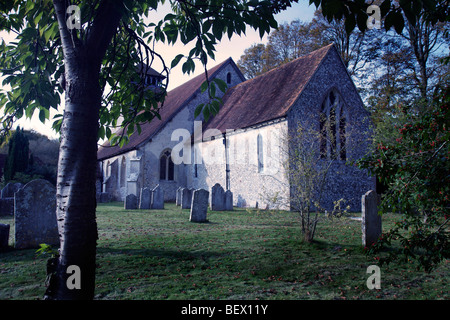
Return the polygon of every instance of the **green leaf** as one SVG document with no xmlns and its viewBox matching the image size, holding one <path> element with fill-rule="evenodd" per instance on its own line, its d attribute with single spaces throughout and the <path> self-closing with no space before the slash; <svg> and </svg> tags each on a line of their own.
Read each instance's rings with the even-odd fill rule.
<svg viewBox="0 0 450 320">
<path fill-rule="evenodd" d="M 209 88 L 209 92 L 210 96 L 214 98 L 216 93 L 216 87 L 214 83 L 215 82 L 211 82 Z"/>
<path fill-rule="evenodd" d="M 49 117 L 49 110 L 47 109 L 40 109 L 39 116 L 40 121 L 43 123 L 45 123 L 46 119 L 50 118 Z"/>
<path fill-rule="evenodd" d="M 207 105 L 204 109 L 203 107 L 203 114 L 205 122 L 208 122 L 210 115 L 210 111 Z"/>
<path fill-rule="evenodd" d="M 217 84 L 220 90 L 224 93 L 226 93 L 226 92 L 228 88 L 228 86 L 226 82 L 221 79 L 217 78 L 216 77 L 213 81 Z"/>
<path fill-rule="evenodd" d="M 350 35 L 354 29 L 356 25 L 356 21 L 354 16 L 355 15 L 351 14 L 350 15 L 346 17 L 345 22 L 345 29 L 347 34 Z"/>
<path fill-rule="evenodd" d="M 357 25 L 359 30 L 361 31 L 365 31 L 367 28 L 367 24 L 368 16 L 366 12 L 360 11 L 359 11 L 357 15 Z"/>
<path fill-rule="evenodd" d="M 183 54 L 180 54 L 178 55 L 173 59 L 171 64 L 171 68 L 173 68 L 178 65 L 178 64 L 180 61 L 184 56 Z"/>
<path fill-rule="evenodd" d="M 381 17 L 385 17 L 390 10 L 391 6 L 391 1 L 389 0 L 384 0 L 382 4 L 380 6 Z"/>
<path fill-rule="evenodd" d="M 194 113 L 194 118 L 196 118 L 201 114 L 202 110 L 203 110 L 204 104 L 201 104 L 197 106 Z"/>
<path fill-rule="evenodd" d="M 394 27 L 397 33 L 400 34 L 402 33 L 404 26 L 405 23 L 404 20 L 403 16 L 400 12 L 396 12 L 396 16 L 394 24 Z"/>
<path fill-rule="evenodd" d="M 384 22 L 385 30 L 387 31 L 391 30 L 390 29 L 393 25 L 395 21 L 395 16 L 394 12 L 390 11 L 387 15 Z"/>
<path fill-rule="evenodd" d="M 104 139 L 105 137 L 105 128 L 104 126 L 100 126 L 98 132 L 98 138 L 100 139 Z"/>
<path fill-rule="evenodd" d="M 208 86 L 208 81 L 205 80 L 202 84 L 201 87 L 201 93 L 205 92 L 207 90 Z"/>
</svg>

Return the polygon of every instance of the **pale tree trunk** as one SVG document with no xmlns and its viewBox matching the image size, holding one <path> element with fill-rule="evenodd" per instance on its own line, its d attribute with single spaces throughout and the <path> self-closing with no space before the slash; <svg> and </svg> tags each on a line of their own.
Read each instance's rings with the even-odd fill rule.
<svg viewBox="0 0 450 320">
<path fill-rule="evenodd" d="M 66 0 L 53 0 L 58 20 L 64 55 L 65 73 L 65 106 L 63 122 L 61 128 L 61 137 L 57 184 L 57 215 L 60 238 L 60 254 L 58 259 L 54 260 L 55 266 L 46 295 L 47 299 L 93 299 L 95 286 L 95 267 L 97 234 L 96 213 L 96 191 L 95 186 L 96 172 L 98 124 L 102 93 L 99 82 L 101 60 L 122 16 L 116 7 L 120 1 L 112 0 L 104 0 L 100 5 L 96 19 L 87 38 L 79 41 L 66 27 Z M 70 266 L 76 266 L 77 269 L 73 270 Z"/>
<path fill-rule="evenodd" d="M 72 72 L 66 72 L 66 103 L 61 131 L 61 142 L 58 168 L 57 191 L 57 213 L 60 236 L 60 257 L 57 269 L 57 299 L 93 299 L 93 290 L 95 286 L 95 265 L 97 230 L 95 213 L 96 209 L 96 192 L 95 188 L 98 117 L 101 99 L 100 89 L 98 79 L 98 69 L 88 63 L 81 56 L 75 65 L 77 69 Z M 67 268 L 72 265 L 79 267 L 79 274 L 81 282 L 81 289 L 75 288 L 69 289 L 67 285 L 67 277 L 71 275 L 67 273 Z"/>
</svg>

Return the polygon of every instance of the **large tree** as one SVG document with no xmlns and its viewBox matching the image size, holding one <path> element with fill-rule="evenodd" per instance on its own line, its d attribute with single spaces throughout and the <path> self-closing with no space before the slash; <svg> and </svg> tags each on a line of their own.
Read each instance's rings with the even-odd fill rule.
<svg viewBox="0 0 450 320">
<path fill-rule="evenodd" d="M 57 215 L 60 238 L 59 256 L 54 265 L 47 296 L 51 299 L 90 299 L 94 298 L 96 242 L 97 238 L 95 186 L 97 143 L 99 137 L 111 138 L 118 143 L 126 143 L 126 136 L 114 137 L 111 128 L 117 126 L 119 117 L 127 135 L 140 130 L 140 124 L 159 116 L 158 111 L 165 96 L 166 83 L 161 90 L 147 90 L 142 79 L 137 76 L 136 65 L 150 66 L 155 59 L 161 59 L 164 65 L 163 73 L 168 76 L 169 66 L 153 49 L 152 41 L 166 41 L 171 44 L 179 40 L 193 47 L 188 56 L 178 55 L 169 65 L 174 68 L 183 58 L 182 71 L 188 73 L 195 69 L 194 59 L 199 59 L 204 66 L 214 55 L 215 45 L 225 35 L 231 38 L 233 34 L 242 34 L 248 26 L 260 31 L 261 37 L 277 25 L 273 15 L 298 0 L 257 1 L 253 0 L 170 0 L 172 12 L 159 21 L 148 21 L 147 17 L 151 11 L 157 11 L 163 0 L 101 0 L 93 1 L 39 0 L 29 0 L 17 1 L 9 0 L 1 2 L 0 29 L 16 35 L 17 41 L 1 44 L 0 68 L 5 79 L 3 84 L 11 87 L 9 91 L 0 95 L 0 105 L 5 113 L 2 119 L 4 129 L 9 129 L 15 118 L 31 117 L 36 110 L 43 122 L 49 118 L 50 109 L 59 107 L 61 92 L 65 92 L 65 113 L 55 121 L 54 126 L 60 129 L 61 140 L 59 157 L 57 189 Z M 67 286 L 68 268 L 71 264 L 78 266 L 81 273 L 81 289 L 70 290 Z M 212 102 L 203 107 L 204 114 L 208 115 L 217 108 L 213 85 L 207 82 Z"/>
</svg>

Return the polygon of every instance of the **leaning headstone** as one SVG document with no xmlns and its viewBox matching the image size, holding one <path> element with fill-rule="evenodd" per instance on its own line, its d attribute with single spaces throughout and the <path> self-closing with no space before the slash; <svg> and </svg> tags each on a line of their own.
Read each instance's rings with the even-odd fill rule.
<svg viewBox="0 0 450 320">
<path fill-rule="evenodd" d="M 190 209 L 191 207 L 192 199 L 192 195 L 194 190 L 186 188 L 184 188 L 182 189 L 181 202 L 181 208 L 184 209 Z"/>
<path fill-rule="evenodd" d="M 9 182 L 1 191 L 1 197 L 2 199 L 9 198 L 14 198 L 14 194 L 24 186 L 22 183 L 13 183 Z"/>
<path fill-rule="evenodd" d="M 146 188 L 141 188 L 140 196 L 139 207 L 141 209 L 151 209 L 151 196 L 152 192 L 150 188 L 144 187 Z"/>
<path fill-rule="evenodd" d="M 209 192 L 206 190 L 202 189 L 198 189 L 193 192 L 191 208 L 190 215 L 190 221 L 193 222 L 207 222 L 207 213 L 209 198 Z"/>
<path fill-rule="evenodd" d="M 137 200 L 138 202 L 136 195 L 132 194 L 128 194 L 125 199 L 124 208 L 127 210 L 133 210 L 137 209 L 137 204 L 138 206 Z"/>
<path fill-rule="evenodd" d="M 228 189 L 225 193 L 224 198 L 225 196 L 225 202 L 224 204 L 225 208 L 223 208 L 227 211 L 232 211 L 233 209 L 233 193 L 229 190 Z"/>
<path fill-rule="evenodd" d="M 0 224 L 0 251 L 8 248 L 9 235 L 10 231 L 10 225 L 8 224 Z"/>
<path fill-rule="evenodd" d="M 15 223 L 15 247 L 20 249 L 29 248 L 35 248 L 44 243 L 52 245 L 59 244 L 59 237 L 56 214 L 56 188 L 49 182 L 39 178 L 28 183 L 21 189 L 15 193 L 14 219 Z"/>
<path fill-rule="evenodd" d="M 164 192 L 161 186 L 159 185 L 157 185 L 152 191 L 151 205 L 151 209 L 164 209 Z"/>
<path fill-rule="evenodd" d="M 180 187 L 176 190 L 176 204 L 177 206 L 181 206 L 182 190 L 184 188 Z"/>
<path fill-rule="evenodd" d="M 224 190 L 220 184 L 216 183 L 212 188 L 211 191 L 211 210 L 214 211 L 223 211 L 225 208 L 224 199 Z"/>
<path fill-rule="evenodd" d="M 362 243 L 364 247 L 368 247 L 377 241 L 382 231 L 382 226 L 381 217 L 378 213 L 377 203 L 378 199 L 378 195 L 375 191 L 370 190 L 366 194 L 362 196 Z"/>
</svg>

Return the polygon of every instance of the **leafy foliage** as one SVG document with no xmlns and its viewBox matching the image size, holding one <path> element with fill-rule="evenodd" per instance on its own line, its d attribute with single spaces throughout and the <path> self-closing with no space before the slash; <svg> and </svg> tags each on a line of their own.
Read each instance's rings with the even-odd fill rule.
<svg viewBox="0 0 450 320">
<path fill-rule="evenodd" d="M 169 71 L 180 64 L 183 72 L 189 74 L 195 70 L 195 60 L 199 60 L 205 67 L 209 59 L 215 59 L 215 45 L 225 36 L 231 38 L 233 34 L 242 35 L 248 26 L 259 31 L 261 36 L 278 26 L 273 15 L 288 7 L 293 1 L 227 1 L 211 0 L 169 1 L 173 12 L 167 15 L 160 21 L 148 21 L 149 12 L 157 10 L 164 0 L 136 1 L 125 0 L 117 2 L 116 7 L 122 14 L 121 22 L 102 60 L 100 79 L 103 96 L 98 135 L 99 139 L 110 138 L 113 144 L 125 144 L 129 135 L 136 131 L 140 132 L 142 124 L 159 117 L 159 110 L 163 104 L 169 79 Z M 60 96 L 65 88 L 65 66 L 60 34 L 52 0 L 42 0 L 38 2 L 30 1 L 7 1 L 2 4 L 1 10 L 11 14 L 0 16 L 0 30 L 5 30 L 17 34 L 17 41 L 1 44 L 0 68 L 4 76 L 3 85 L 11 89 L 0 93 L 0 104 L 5 112 L 1 120 L 4 130 L 10 130 L 14 120 L 24 116 L 31 118 L 35 112 L 39 112 L 39 119 L 43 122 L 49 120 L 51 108 L 57 109 L 60 102 Z M 95 28 L 95 20 L 104 8 L 104 2 L 72 1 L 72 5 L 79 5 L 81 14 L 81 28 L 69 30 L 74 47 L 86 46 Z M 149 90 L 144 84 L 144 79 L 137 76 L 136 64 L 143 63 L 150 67 L 156 59 L 163 63 L 161 74 L 167 79 L 158 90 Z M 168 64 L 153 48 L 153 44 L 157 41 L 173 44 L 177 41 L 194 46 L 186 57 L 180 53 Z M 206 84 L 211 100 L 197 109 L 207 118 L 218 111 L 221 101 L 216 95 L 218 87 L 222 92 L 226 90 L 222 83 L 211 82 L 206 78 Z M 60 130 L 64 116 L 55 115 L 53 124 L 54 130 Z M 124 128 L 119 135 L 114 134 L 118 127 Z"/>
<path fill-rule="evenodd" d="M 7 182 L 13 179 L 17 173 L 26 171 L 28 167 L 29 163 L 29 143 L 28 138 L 24 135 L 24 131 L 18 127 L 17 128 L 9 141 L 8 150 L 8 154 L 5 165 L 4 172 L 4 177 L 6 182 Z"/>
<path fill-rule="evenodd" d="M 383 247 L 397 241 L 401 243 L 401 255 L 393 251 L 386 257 L 382 258 L 380 262 L 389 262 L 402 257 L 405 261 L 413 260 L 417 261 L 421 267 L 428 271 L 435 267 L 439 262 L 450 257 L 449 235 L 448 224 L 450 219 L 449 202 L 450 184 L 449 166 L 450 148 L 449 143 L 450 131 L 448 126 L 450 122 L 449 95 L 450 91 L 447 86 L 440 94 L 435 96 L 430 112 L 419 116 L 409 115 L 408 120 L 399 130 L 399 137 L 396 141 L 389 144 L 379 143 L 377 150 L 371 155 L 363 159 L 359 163 L 360 168 L 369 169 L 383 183 L 388 186 L 389 190 L 382 200 L 380 211 L 384 213 L 392 211 L 401 212 L 404 219 L 382 236 L 378 243 L 368 250 L 371 254 L 379 253 Z"/>
<path fill-rule="evenodd" d="M 415 25 L 421 15 L 421 12 L 424 12 L 426 20 L 433 24 L 440 22 L 448 21 L 449 13 L 449 6 L 447 0 L 417 0 L 411 1 L 403 0 L 397 1 L 383 0 L 374 3 L 379 5 L 380 9 L 381 18 L 385 20 L 385 29 L 389 30 L 393 27 L 397 33 L 401 34 L 406 24 L 409 23 Z M 345 20 L 345 28 L 349 34 L 357 26 L 360 31 L 364 31 L 368 28 L 366 23 L 368 18 L 367 9 L 373 2 L 367 2 L 363 0 L 309 0 L 310 4 L 314 4 L 317 8 L 321 5 L 323 14 L 330 22 L 333 20 Z"/>
</svg>

